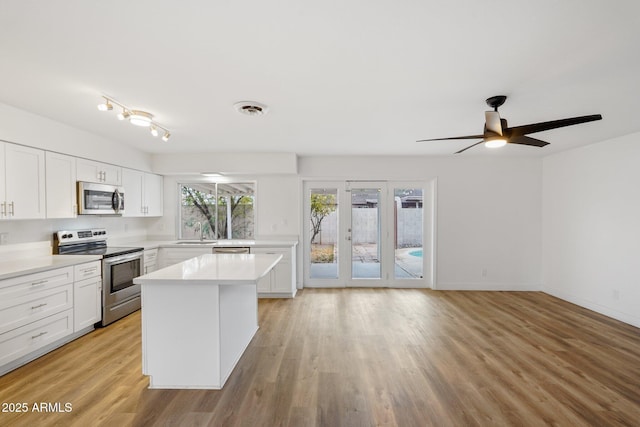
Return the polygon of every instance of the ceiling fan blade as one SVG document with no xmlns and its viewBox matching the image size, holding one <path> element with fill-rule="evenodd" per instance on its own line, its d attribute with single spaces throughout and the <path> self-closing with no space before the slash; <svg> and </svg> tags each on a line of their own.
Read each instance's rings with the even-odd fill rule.
<svg viewBox="0 0 640 427">
<path fill-rule="evenodd" d="M 509 143 L 514 144 L 519 144 L 539 147 L 543 147 L 550 144 L 548 142 L 533 138 L 526 136 L 520 136 L 509 140 Z"/>
<path fill-rule="evenodd" d="M 584 123 L 592 121 L 601 120 L 603 117 L 599 114 L 594 115 L 582 116 L 545 122 L 513 127 L 505 130 L 509 138 L 516 137 L 524 135 L 548 130 L 563 127 Z"/>
<path fill-rule="evenodd" d="M 484 142 L 484 140 L 482 140 L 458 151 L 453 154 L 458 154 L 463 152 Z"/>
<path fill-rule="evenodd" d="M 472 135 L 470 136 L 451 137 L 445 138 L 440 138 L 430 139 L 418 140 L 417 142 L 437 141 L 446 140 L 456 140 L 473 139 L 484 138 L 484 135 Z"/>
<path fill-rule="evenodd" d="M 500 117 L 498 111 L 486 111 L 485 114 L 486 123 L 485 126 L 486 130 L 490 131 L 498 135 L 502 136 L 503 134 L 502 126 Z"/>
</svg>

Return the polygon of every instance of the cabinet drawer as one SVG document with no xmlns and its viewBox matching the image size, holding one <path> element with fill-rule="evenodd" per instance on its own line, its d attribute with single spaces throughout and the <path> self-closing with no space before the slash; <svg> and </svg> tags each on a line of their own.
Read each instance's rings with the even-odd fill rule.
<svg viewBox="0 0 640 427">
<path fill-rule="evenodd" d="M 285 248 L 252 248 L 250 253 L 257 254 L 269 254 L 282 255 L 283 257 L 280 262 L 286 262 L 291 260 L 291 249 Z"/>
<path fill-rule="evenodd" d="M 18 298 L 14 298 L 7 300 L 3 300 L 0 304 L 0 334 L 21 326 L 31 323 L 56 313 L 73 308 L 73 285 L 69 284 L 49 289 L 46 289 L 34 294 L 24 295 Z"/>
<path fill-rule="evenodd" d="M 154 264 L 157 262 L 158 254 L 158 249 L 153 249 L 149 250 L 145 250 L 144 253 L 144 263 L 145 265 L 150 264 Z"/>
<path fill-rule="evenodd" d="M 73 267 L 64 267 L 66 268 L 57 269 L 44 272 L 31 274 L 17 277 L 0 281 L 0 309 L 9 299 L 18 298 L 25 295 L 32 295 L 45 290 L 72 283 L 73 281 Z"/>
<path fill-rule="evenodd" d="M 74 280 L 77 281 L 95 277 L 101 276 L 101 261 L 93 261 L 93 262 L 77 265 L 74 268 Z"/>
<path fill-rule="evenodd" d="M 73 332 L 73 310 L 66 310 L 66 311 L 47 317 L 38 321 L 0 335 L 0 366 L 19 358 L 68 335 Z"/>
</svg>

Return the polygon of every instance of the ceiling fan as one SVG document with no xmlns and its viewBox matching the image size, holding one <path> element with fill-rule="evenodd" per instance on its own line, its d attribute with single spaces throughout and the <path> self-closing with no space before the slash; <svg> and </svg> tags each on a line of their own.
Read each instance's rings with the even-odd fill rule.
<svg viewBox="0 0 640 427">
<path fill-rule="evenodd" d="M 575 117 L 531 124 L 513 127 L 508 127 L 506 119 L 499 118 L 498 108 L 506 101 L 507 97 L 503 95 L 489 97 L 485 102 L 494 110 L 485 112 L 486 121 L 483 134 L 444 138 L 427 139 L 416 141 L 421 142 L 444 140 L 481 139 L 481 141 L 477 142 L 458 151 L 455 154 L 461 153 L 479 144 L 484 142 L 487 147 L 500 147 L 506 145 L 507 143 L 543 147 L 550 143 L 526 136 L 528 134 L 594 121 L 603 119 L 600 114 Z"/>
</svg>

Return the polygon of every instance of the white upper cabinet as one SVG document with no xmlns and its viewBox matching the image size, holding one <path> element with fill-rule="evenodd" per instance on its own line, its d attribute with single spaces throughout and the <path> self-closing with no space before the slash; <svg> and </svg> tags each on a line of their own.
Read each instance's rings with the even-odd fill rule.
<svg viewBox="0 0 640 427">
<path fill-rule="evenodd" d="M 122 169 L 122 187 L 124 188 L 125 198 L 125 207 L 123 216 L 128 217 L 137 217 L 144 216 L 143 192 L 144 182 L 144 173 L 140 171 L 124 168 Z"/>
<path fill-rule="evenodd" d="M 129 217 L 152 216 L 163 216 L 163 177 L 154 174 L 123 168 L 122 173 L 122 184 L 125 194 L 125 211 L 124 216 Z"/>
<path fill-rule="evenodd" d="M 0 141 L 0 219 L 6 219 L 6 191 L 5 193 L 6 185 L 6 181 L 5 158 L 5 147 L 6 143 Z"/>
<path fill-rule="evenodd" d="M 77 179 L 79 181 L 94 182 L 115 185 L 122 185 L 122 168 L 114 165 L 78 158 L 76 163 Z"/>
<path fill-rule="evenodd" d="M 15 144 L 0 142 L 0 177 L 0 219 L 32 219 L 45 218 L 45 151 Z"/>
<path fill-rule="evenodd" d="M 146 216 L 163 216 L 163 176 L 147 173 L 145 173 L 145 182 L 144 191 L 146 210 Z"/>
<path fill-rule="evenodd" d="M 76 157 L 51 152 L 46 152 L 46 218 L 75 218 L 77 214 L 76 168 Z"/>
</svg>

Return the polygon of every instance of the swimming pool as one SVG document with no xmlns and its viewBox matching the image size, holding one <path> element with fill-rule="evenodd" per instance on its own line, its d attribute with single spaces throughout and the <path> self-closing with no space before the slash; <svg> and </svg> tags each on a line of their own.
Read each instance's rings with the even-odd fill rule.
<svg viewBox="0 0 640 427">
<path fill-rule="evenodd" d="M 411 251 L 410 250 L 409 255 L 417 257 L 422 257 L 423 255 L 423 250 L 421 249 L 417 250 Z"/>
</svg>

